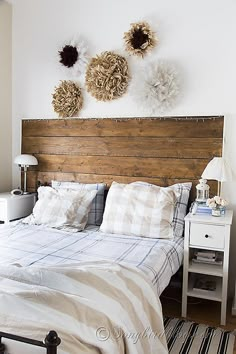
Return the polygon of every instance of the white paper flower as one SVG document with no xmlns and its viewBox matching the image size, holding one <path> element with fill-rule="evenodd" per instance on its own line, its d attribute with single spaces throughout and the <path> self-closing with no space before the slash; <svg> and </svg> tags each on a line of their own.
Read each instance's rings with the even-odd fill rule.
<svg viewBox="0 0 236 354">
<path fill-rule="evenodd" d="M 218 196 L 214 196 L 213 200 L 214 199 L 216 203 L 216 204 L 221 205 L 221 198 Z"/>
<path fill-rule="evenodd" d="M 145 110 L 151 114 L 155 114 L 162 113 L 174 105 L 179 94 L 180 89 L 180 85 L 178 75 L 174 67 L 168 63 L 163 61 L 156 61 L 148 64 L 140 71 L 136 74 L 134 79 L 131 85 L 131 94 L 138 104 L 142 105 Z"/>
<path fill-rule="evenodd" d="M 222 199 L 221 202 L 221 206 L 223 206 L 224 207 L 228 205 L 228 202 L 224 199 Z"/>
<path fill-rule="evenodd" d="M 221 206 L 224 207 L 228 205 L 228 202 L 224 199 L 219 196 L 215 196 L 212 198 L 207 199 L 206 204 L 208 206 L 213 209 L 213 208 L 217 208 Z"/>
<path fill-rule="evenodd" d="M 80 76 L 80 75 L 85 73 L 85 70 L 88 62 L 87 51 L 87 47 L 85 46 L 83 41 L 79 41 L 74 39 L 68 43 L 65 44 L 58 53 L 59 55 L 59 61 L 68 71 L 71 75 L 75 77 Z"/>
<path fill-rule="evenodd" d="M 210 202 L 209 205 L 210 208 L 216 208 L 217 204 L 214 202 Z"/>
</svg>

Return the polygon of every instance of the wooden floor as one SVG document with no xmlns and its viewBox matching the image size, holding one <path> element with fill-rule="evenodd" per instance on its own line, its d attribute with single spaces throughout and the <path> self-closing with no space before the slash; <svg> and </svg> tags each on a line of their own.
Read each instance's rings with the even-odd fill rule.
<svg viewBox="0 0 236 354">
<path fill-rule="evenodd" d="M 212 301 L 208 301 L 203 299 L 192 298 L 188 298 L 187 319 L 199 323 L 203 323 L 209 325 L 209 326 L 220 327 L 224 329 L 233 331 L 236 327 L 236 316 L 231 316 L 231 305 L 230 300 L 228 304 L 227 321 L 226 326 L 220 326 L 220 303 Z M 173 287 L 168 287 L 161 296 L 161 300 L 163 311 L 163 315 L 166 316 L 181 318 L 181 289 L 171 288 Z M 235 342 L 234 350 L 233 354 L 236 354 L 236 344 Z"/>
</svg>

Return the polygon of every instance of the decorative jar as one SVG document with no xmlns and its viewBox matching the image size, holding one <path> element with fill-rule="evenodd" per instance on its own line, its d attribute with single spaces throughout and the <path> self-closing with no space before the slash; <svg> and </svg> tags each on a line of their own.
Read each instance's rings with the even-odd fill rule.
<svg viewBox="0 0 236 354">
<path fill-rule="evenodd" d="M 212 208 L 212 216 L 216 216 L 217 217 L 221 216 L 221 209 L 217 207 L 216 208 Z"/>
</svg>

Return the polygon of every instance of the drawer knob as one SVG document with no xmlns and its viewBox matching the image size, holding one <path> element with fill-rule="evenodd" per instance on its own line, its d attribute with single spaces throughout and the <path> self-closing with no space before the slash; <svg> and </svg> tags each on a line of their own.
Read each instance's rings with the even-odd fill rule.
<svg viewBox="0 0 236 354">
<path fill-rule="evenodd" d="M 207 234 L 205 234 L 205 238 L 208 238 L 210 236 Z"/>
</svg>

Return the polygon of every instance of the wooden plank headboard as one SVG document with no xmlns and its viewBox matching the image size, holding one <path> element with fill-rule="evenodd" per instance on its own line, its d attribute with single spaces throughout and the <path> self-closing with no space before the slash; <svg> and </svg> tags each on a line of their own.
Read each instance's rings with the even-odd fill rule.
<svg viewBox="0 0 236 354">
<path fill-rule="evenodd" d="M 156 118 L 101 119 L 78 119 L 22 120 L 22 153 L 27 153 L 35 155 L 39 161 L 39 165 L 28 172 L 28 189 L 34 191 L 39 183 L 49 183 L 52 179 L 70 181 L 77 181 L 89 183 L 96 182 L 104 182 L 109 185 L 113 180 L 126 183 L 139 180 L 145 181 L 163 186 L 170 185 L 177 182 L 191 181 L 196 184 L 209 160 L 215 156 L 221 156 L 222 150 L 224 117 L 200 117 L 170 118 L 166 119 Z M 211 181 L 211 195 L 216 193 L 216 182 Z M 195 196 L 195 191 L 193 187 L 193 196 Z"/>
</svg>

